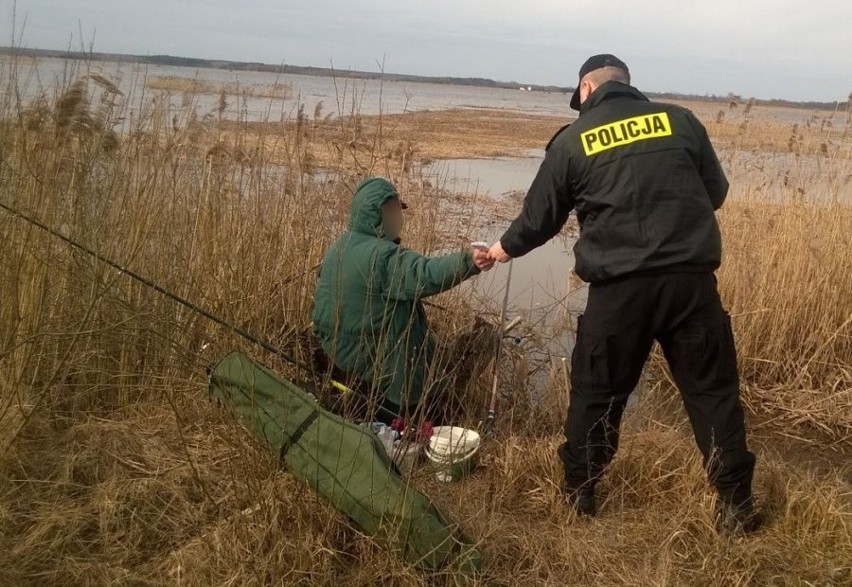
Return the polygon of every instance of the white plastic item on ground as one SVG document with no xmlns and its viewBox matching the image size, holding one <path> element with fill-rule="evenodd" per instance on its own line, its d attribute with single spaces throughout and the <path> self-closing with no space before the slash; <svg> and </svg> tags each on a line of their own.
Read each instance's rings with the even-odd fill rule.
<svg viewBox="0 0 852 587">
<path fill-rule="evenodd" d="M 388 456 L 392 456 L 394 451 L 394 443 L 399 437 L 398 433 L 385 424 L 380 422 L 374 422 L 370 424 L 370 428 L 383 445 Z"/>
<path fill-rule="evenodd" d="M 480 435 L 475 431 L 459 427 L 445 426 L 439 426 L 434 429 L 426 453 L 436 471 L 436 476 L 438 480 L 445 482 L 457 480 L 473 470 L 477 464 L 477 455 L 481 440 Z"/>
<path fill-rule="evenodd" d="M 369 427 L 377 437 L 385 449 L 386 453 L 397 467 L 403 476 L 409 476 L 415 467 L 420 458 L 422 451 L 422 445 L 401 439 L 399 433 L 383 423 L 379 422 L 371 422 Z"/>
<path fill-rule="evenodd" d="M 410 476 L 420 459 L 423 447 L 420 443 L 400 439 L 395 442 L 391 457 L 402 475 L 406 477 Z"/>
</svg>

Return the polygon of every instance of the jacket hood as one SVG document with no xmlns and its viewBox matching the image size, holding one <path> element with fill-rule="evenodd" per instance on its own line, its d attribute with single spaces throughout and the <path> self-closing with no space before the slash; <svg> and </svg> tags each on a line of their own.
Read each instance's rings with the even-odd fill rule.
<svg viewBox="0 0 852 587">
<path fill-rule="evenodd" d="M 384 178 L 370 178 L 361 182 L 356 190 L 352 201 L 349 222 L 349 229 L 353 231 L 382 238 L 386 237 L 382 221 L 382 205 L 394 198 L 398 198 L 398 193 L 394 185 Z"/>
</svg>

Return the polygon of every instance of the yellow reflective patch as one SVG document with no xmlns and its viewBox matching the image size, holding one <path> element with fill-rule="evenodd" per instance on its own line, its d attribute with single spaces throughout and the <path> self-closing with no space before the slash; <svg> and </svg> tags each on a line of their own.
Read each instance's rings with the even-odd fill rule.
<svg viewBox="0 0 852 587">
<path fill-rule="evenodd" d="M 639 116 L 613 122 L 584 132 L 580 135 L 584 150 L 587 156 L 591 156 L 606 150 L 627 145 L 637 141 L 668 136 L 672 135 L 671 126 L 667 112 L 651 114 Z"/>
</svg>

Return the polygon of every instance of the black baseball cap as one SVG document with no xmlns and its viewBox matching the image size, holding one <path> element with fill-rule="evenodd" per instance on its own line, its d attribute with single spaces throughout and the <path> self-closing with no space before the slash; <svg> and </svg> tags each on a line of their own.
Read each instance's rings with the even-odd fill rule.
<svg viewBox="0 0 852 587">
<path fill-rule="evenodd" d="M 580 69 L 579 73 L 578 84 L 572 96 L 570 103 L 570 107 L 575 110 L 580 110 L 580 82 L 584 76 L 591 72 L 601 68 L 609 66 L 620 68 L 629 74 L 629 69 L 625 63 L 615 56 L 611 54 L 598 54 L 587 59 Z"/>
</svg>

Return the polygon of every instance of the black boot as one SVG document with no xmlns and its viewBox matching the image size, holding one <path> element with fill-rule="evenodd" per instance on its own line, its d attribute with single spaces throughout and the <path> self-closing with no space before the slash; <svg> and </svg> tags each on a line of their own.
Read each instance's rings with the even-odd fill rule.
<svg viewBox="0 0 852 587">
<path fill-rule="evenodd" d="M 585 483 L 577 487 L 572 487 L 567 481 L 563 490 L 567 504 L 581 517 L 593 517 L 597 514 L 597 510 L 594 485 L 591 483 Z"/>
<path fill-rule="evenodd" d="M 737 502 L 726 500 L 720 497 L 716 507 L 716 520 L 717 526 L 720 531 L 730 535 L 739 534 L 749 534 L 757 531 L 762 526 L 762 517 L 755 509 L 752 497 L 749 497 L 743 500 Z"/>
</svg>

